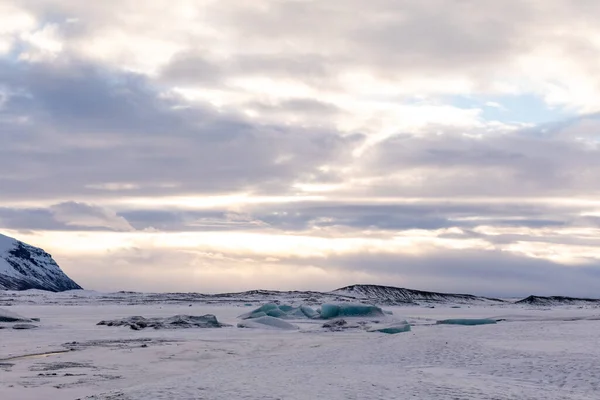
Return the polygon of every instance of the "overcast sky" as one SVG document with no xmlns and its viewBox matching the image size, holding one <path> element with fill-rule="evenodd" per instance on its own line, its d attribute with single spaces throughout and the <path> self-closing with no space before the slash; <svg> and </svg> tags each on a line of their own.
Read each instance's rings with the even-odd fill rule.
<svg viewBox="0 0 600 400">
<path fill-rule="evenodd" d="M 260 288 L 328 290 L 354 283 L 384 284 L 427 290 L 509 296 L 556 294 L 600 297 L 600 2 L 593 0 L 427 0 L 255 0 L 248 2 L 229 0 L 103 0 L 0 0 L 0 232 L 46 249 L 72 278 L 87 289 L 111 290 L 219 292 Z"/>
</svg>

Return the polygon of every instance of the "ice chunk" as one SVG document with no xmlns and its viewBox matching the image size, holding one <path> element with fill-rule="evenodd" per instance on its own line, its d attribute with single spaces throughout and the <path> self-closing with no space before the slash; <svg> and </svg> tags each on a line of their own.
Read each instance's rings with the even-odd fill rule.
<svg viewBox="0 0 600 400">
<path fill-rule="evenodd" d="M 411 331 L 411 325 L 406 321 L 400 321 L 386 326 L 370 329 L 369 332 L 379 332 L 389 334 L 395 334 L 400 333 L 407 332 Z"/>
<path fill-rule="evenodd" d="M 273 317 L 269 316 L 262 316 L 264 317 L 255 318 L 250 320 L 246 320 L 238 323 L 238 328 L 278 329 L 281 330 L 295 330 L 299 329 L 299 327 L 278 318 Z"/>
<path fill-rule="evenodd" d="M 318 317 L 318 314 L 310 307 L 303 305 L 299 307 L 294 307 L 290 305 L 279 305 L 272 303 L 268 303 L 254 310 L 239 316 L 242 319 L 254 319 L 267 316 L 284 319 L 296 319 L 313 318 Z"/>
<path fill-rule="evenodd" d="M 273 310 L 268 310 L 266 313 L 267 316 L 269 316 L 277 318 L 285 318 L 288 316 L 287 313 L 280 309 L 271 309 Z M 256 314 L 254 314 L 252 318 L 256 318 Z"/>
<path fill-rule="evenodd" d="M 287 305 L 283 304 L 285 305 L 280 305 L 278 306 L 279 310 L 280 310 L 286 313 L 292 311 L 296 309 L 294 307 L 290 305 Z"/>
<path fill-rule="evenodd" d="M 301 305 L 300 307 L 300 311 L 307 317 L 313 319 L 313 318 L 317 318 L 319 315 L 317 312 L 310 307 L 305 305 Z"/>
<path fill-rule="evenodd" d="M 466 325 L 471 326 L 475 325 L 496 324 L 497 322 L 496 320 L 490 319 L 447 319 L 445 320 L 437 321 L 437 324 L 445 324 L 462 325 Z"/>
<path fill-rule="evenodd" d="M 268 315 L 268 312 L 274 310 L 279 310 L 279 306 L 277 304 L 273 303 L 267 303 L 258 308 L 254 310 L 239 316 L 239 318 L 246 319 L 255 318 L 259 318 L 259 317 Z"/>
<path fill-rule="evenodd" d="M 381 308 L 371 305 L 351 303 L 331 304 L 322 304 L 320 316 L 324 319 L 330 319 L 338 317 L 362 317 L 367 316 L 371 317 L 376 316 L 383 316 L 385 315 Z"/>
<path fill-rule="evenodd" d="M 165 318 L 145 318 L 141 316 L 136 316 L 115 320 L 100 321 L 97 325 L 114 326 L 128 326 L 134 330 L 138 330 L 146 328 L 163 329 L 194 328 L 218 328 L 229 325 L 220 323 L 214 315 L 210 314 L 207 314 L 202 316 L 181 315 Z"/>
</svg>

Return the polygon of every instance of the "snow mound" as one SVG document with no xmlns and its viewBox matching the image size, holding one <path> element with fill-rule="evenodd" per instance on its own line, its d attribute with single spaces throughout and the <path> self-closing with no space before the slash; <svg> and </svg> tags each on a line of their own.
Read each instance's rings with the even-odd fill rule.
<svg viewBox="0 0 600 400">
<path fill-rule="evenodd" d="M 406 321 L 398 321 L 398 322 L 381 327 L 370 329 L 369 332 L 379 332 L 389 334 L 395 334 L 400 333 L 407 332 L 411 331 L 411 325 Z"/>
<path fill-rule="evenodd" d="M 96 325 L 113 326 L 128 326 L 134 330 L 138 330 L 147 328 L 162 329 L 202 328 L 218 328 L 229 325 L 219 323 L 215 315 L 207 314 L 202 316 L 180 315 L 176 315 L 172 317 L 162 318 L 145 318 L 141 316 L 134 316 L 121 319 L 101 321 Z"/>
<path fill-rule="evenodd" d="M 299 329 L 299 327 L 288 322 L 275 317 L 269 316 L 263 316 L 261 317 L 255 318 L 243 321 L 237 324 L 238 329 L 239 328 L 268 329 L 289 330 L 295 330 Z"/>
<path fill-rule="evenodd" d="M 320 318 L 325 319 L 331 319 L 341 317 L 381 317 L 386 315 L 381 308 L 375 306 L 355 303 L 335 304 L 326 303 L 321 306 Z"/>
<path fill-rule="evenodd" d="M 437 321 L 437 324 L 442 324 L 461 325 L 472 326 L 477 325 L 496 324 L 497 322 L 496 320 L 492 319 L 447 319 L 445 320 Z"/>
</svg>

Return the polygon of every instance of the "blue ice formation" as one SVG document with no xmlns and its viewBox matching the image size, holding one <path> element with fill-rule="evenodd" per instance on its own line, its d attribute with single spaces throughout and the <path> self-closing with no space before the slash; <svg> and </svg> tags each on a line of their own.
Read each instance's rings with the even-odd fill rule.
<svg viewBox="0 0 600 400">
<path fill-rule="evenodd" d="M 269 316 L 261 316 L 263 317 L 255 318 L 239 322 L 236 327 L 240 328 L 269 329 L 286 330 L 296 330 L 300 328 L 281 319 Z"/>
<path fill-rule="evenodd" d="M 497 322 L 496 320 L 490 319 L 449 319 L 445 320 L 437 321 L 437 324 L 446 324 L 461 325 L 465 325 L 470 326 L 477 325 L 496 324 Z"/>
<path fill-rule="evenodd" d="M 254 319 L 264 317 L 266 316 L 283 319 L 296 319 L 317 318 L 319 314 L 309 306 L 303 305 L 299 307 L 295 307 L 288 305 L 278 305 L 274 303 L 268 303 L 248 313 L 239 316 L 239 318 L 246 319 Z"/>
<path fill-rule="evenodd" d="M 370 305 L 352 303 L 332 304 L 327 303 L 322 305 L 320 316 L 323 319 L 330 319 L 340 317 L 373 317 L 375 316 L 380 317 L 385 315 L 382 309 L 376 306 Z"/>
<path fill-rule="evenodd" d="M 370 329 L 369 332 L 379 332 L 389 334 L 394 334 L 406 332 L 411 332 L 411 325 L 406 321 L 399 321 L 397 322 L 386 326 Z"/>
<path fill-rule="evenodd" d="M 301 305 L 299 308 L 300 312 L 306 316 L 307 317 L 313 319 L 319 317 L 319 313 L 318 313 L 310 307 L 305 305 Z"/>
</svg>

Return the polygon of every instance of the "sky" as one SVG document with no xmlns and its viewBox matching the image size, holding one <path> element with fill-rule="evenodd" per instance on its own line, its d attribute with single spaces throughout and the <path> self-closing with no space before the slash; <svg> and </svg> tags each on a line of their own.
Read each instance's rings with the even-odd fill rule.
<svg viewBox="0 0 600 400">
<path fill-rule="evenodd" d="M 565 295 L 600 297 L 600 24 L 600 2 L 593 0 L 432 0 L 421 2 L 409 0 L 254 0 L 250 3 L 230 0 L 105 0 L 97 3 L 74 0 L 0 0 L 0 232 L 48 250 L 67 274 L 87 289 L 104 290 L 227 292 L 254 289 L 330 290 L 359 282 L 429 290 L 502 296 Z"/>
</svg>

